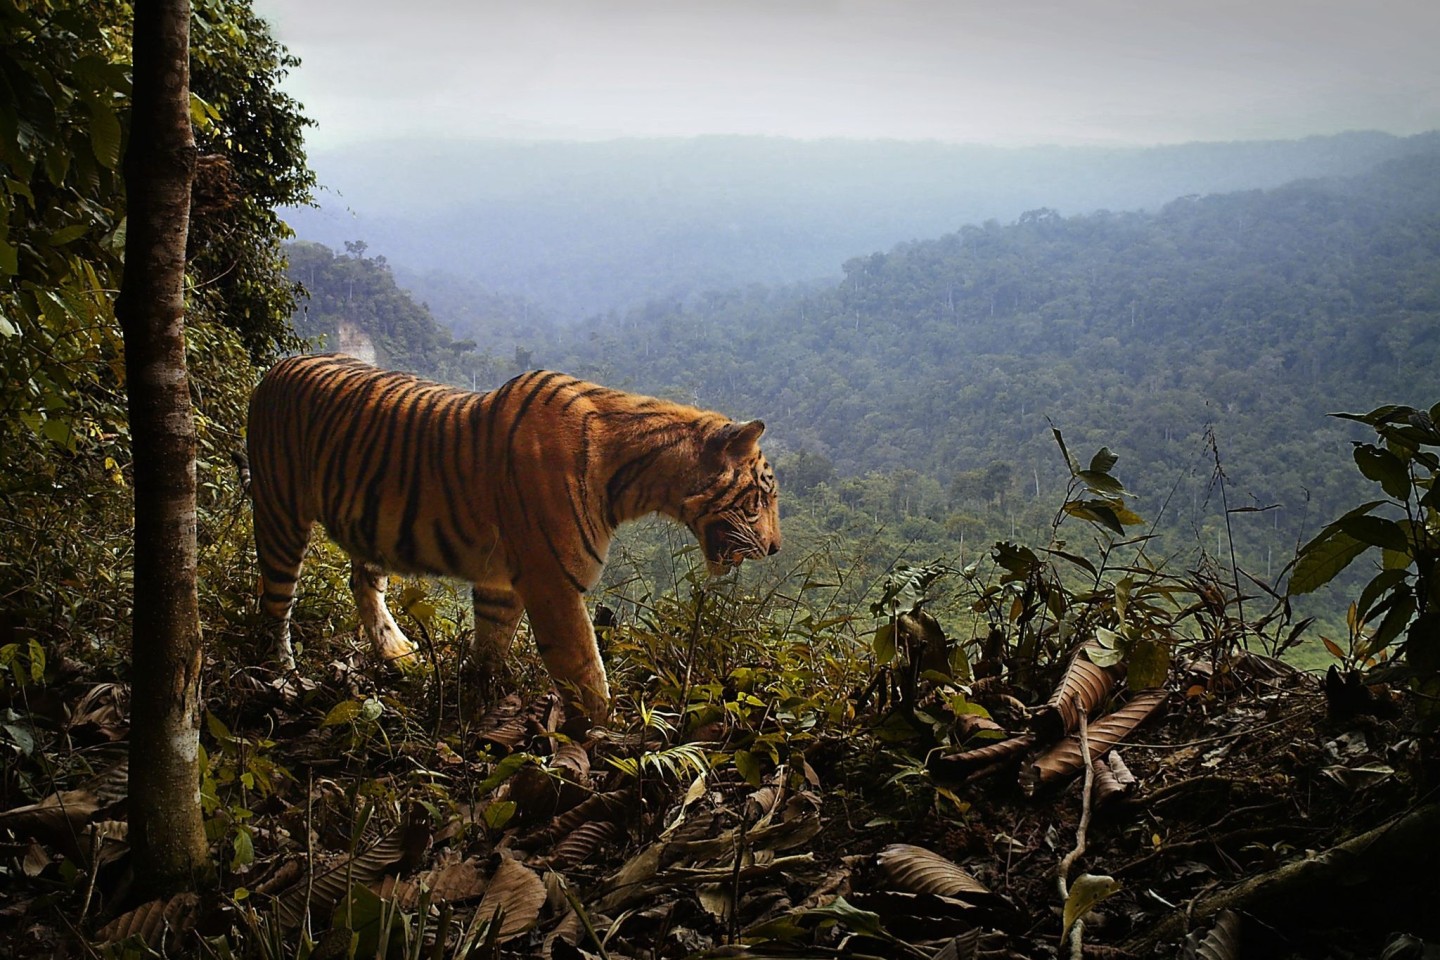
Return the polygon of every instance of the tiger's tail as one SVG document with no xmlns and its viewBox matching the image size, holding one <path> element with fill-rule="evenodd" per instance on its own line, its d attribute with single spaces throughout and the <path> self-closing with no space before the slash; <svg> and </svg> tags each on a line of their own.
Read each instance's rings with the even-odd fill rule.
<svg viewBox="0 0 1440 960">
<path fill-rule="evenodd" d="M 251 481 L 251 471 L 248 456 L 242 449 L 231 450 L 231 458 L 237 469 L 241 492 L 248 496 L 250 491 Z"/>
</svg>

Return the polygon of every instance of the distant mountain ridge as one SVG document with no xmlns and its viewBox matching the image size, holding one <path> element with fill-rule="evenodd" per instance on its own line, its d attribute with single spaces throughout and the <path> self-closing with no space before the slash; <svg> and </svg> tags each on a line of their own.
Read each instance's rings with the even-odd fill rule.
<svg viewBox="0 0 1440 960">
<path fill-rule="evenodd" d="M 422 300 L 455 277 L 505 297 L 524 299 L 561 324 L 658 298 L 687 298 L 707 290 L 837 277 L 837 265 L 851 257 L 993 219 L 1008 223 L 1027 210 L 1046 206 L 1068 215 L 1100 210 L 1153 209 L 1179 196 L 1271 187 L 1296 179 L 1357 174 L 1384 160 L 1428 150 L 1440 143 L 1440 133 L 1401 138 L 1379 133 L 1355 133 L 1293 141 L 1202 143 L 1144 148 L 1071 147 L 1009 148 L 881 141 L 814 141 L 737 137 L 585 143 L 488 141 L 473 143 L 381 144 L 311 157 L 325 187 L 321 208 L 286 212 L 299 237 L 339 249 L 344 241 L 360 239 L 387 257 L 404 283 Z"/>
<path fill-rule="evenodd" d="M 397 289 L 382 261 L 341 256 L 304 244 L 293 248 L 297 279 L 316 288 L 309 321 L 368 323 L 388 362 L 485 389 L 524 369 L 544 366 L 631 390 L 693 402 L 741 417 L 761 416 L 796 522 L 839 532 L 859 518 L 890 531 L 880 554 L 892 560 L 902 548 L 921 558 L 1005 536 L 1043 537 L 1068 477 L 1053 441 L 1051 425 L 1063 430 L 1076 457 L 1086 458 L 1104 443 L 1121 457 L 1116 472 L 1137 495 L 1136 510 L 1163 533 L 1154 556 L 1203 544 L 1217 556 L 1233 530 L 1243 566 L 1269 577 L 1318 526 L 1366 497 L 1345 441 L 1360 434 L 1325 413 L 1367 410 L 1387 401 L 1427 406 L 1440 396 L 1440 149 L 1391 160 L 1360 176 L 1303 179 L 1280 187 L 1174 200 L 1157 211 L 1063 216 L 1048 208 L 1031 209 L 1007 225 L 991 222 L 843 261 L 841 280 L 804 285 L 743 287 L 682 299 L 655 299 L 637 308 L 567 326 L 539 322 L 510 300 L 477 300 L 455 337 Z"/>
</svg>

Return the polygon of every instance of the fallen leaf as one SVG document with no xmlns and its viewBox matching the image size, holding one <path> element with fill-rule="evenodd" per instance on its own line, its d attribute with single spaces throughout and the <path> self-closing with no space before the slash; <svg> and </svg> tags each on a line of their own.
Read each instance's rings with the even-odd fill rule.
<svg viewBox="0 0 1440 960">
<path fill-rule="evenodd" d="M 195 926 L 200 899 L 195 893 L 183 893 L 166 900 L 151 901 L 118 917 L 96 932 L 102 942 L 109 944 L 135 937 L 152 949 L 159 948 L 167 933 L 180 938 Z"/>
<path fill-rule="evenodd" d="M 907 844 L 892 844 L 877 854 L 877 863 L 892 882 L 903 891 L 962 898 L 967 894 L 989 895 L 989 889 L 965 870 L 946 858 L 927 849 Z"/>
<path fill-rule="evenodd" d="M 546 901 L 545 885 L 535 872 L 518 861 L 505 859 L 489 882 L 477 911 L 478 916 L 492 918 L 499 916 L 500 930 L 497 938 L 501 941 L 509 940 L 528 930 L 537 922 L 540 911 Z"/>
<path fill-rule="evenodd" d="M 1120 883 L 1110 876 L 1084 874 L 1077 878 L 1072 885 L 1064 907 L 1063 918 L 1062 942 L 1068 937 L 1074 924 L 1085 916 L 1096 904 L 1118 892 L 1121 888 Z"/>
</svg>

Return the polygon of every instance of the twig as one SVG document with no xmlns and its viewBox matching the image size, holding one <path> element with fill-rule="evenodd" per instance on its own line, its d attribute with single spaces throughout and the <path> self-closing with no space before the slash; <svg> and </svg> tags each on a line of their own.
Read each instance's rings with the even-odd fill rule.
<svg viewBox="0 0 1440 960">
<path fill-rule="evenodd" d="M 1082 791 L 1082 809 L 1080 821 L 1076 830 L 1076 843 L 1074 848 L 1061 859 L 1057 879 L 1062 905 L 1069 900 L 1069 889 L 1068 874 L 1076 860 L 1084 853 L 1086 846 L 1086 837 L 1091 816 L 1091 801 L 1094 779 L 1093 759 L 1090 753 L 1086 712 L 1077 695 L 1075 699 L 1079 718 L 1079 735 L 1084 766 L 1084 779 Z M 1062 931 L 1062 941 L 1067 932 L 1070 938 L 1072 960 L 1080 960 L 1083 956 L 1083 921 L 1077 918 L 1070 931 Z"/>
</svg>

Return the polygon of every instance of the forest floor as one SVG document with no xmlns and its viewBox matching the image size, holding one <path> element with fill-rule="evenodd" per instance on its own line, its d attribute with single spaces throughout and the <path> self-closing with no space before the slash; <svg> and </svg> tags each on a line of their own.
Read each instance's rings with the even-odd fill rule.
<svg viewBox="0 0 1440 960">
<path fill-rule="evenodd" d="M 1435 739 L 1415 735 L 1395 693 L 1366 689 L 1348 701 L 1314 677 L 1250 653 L 1171 669 L 1171 684 L 1115 749 L 1099 754 L 1088 795 L 1083 763 L 1044 773 L 1033 742 L 990 763 L 899 742 L 894 714 L 859 702 L 861 723 L 796 739 L 772 756 L 736 755 L 723 718 L 682 739 L 657 717 L 640 715 L 627 731 L 565 737 L 558 700 L 542 693 L 463 711 L 453 690 L 404 688 L 344 652 L 304 684 L 278 684 L 262 672 L 217 661 L 208 669 L 205 804 L 223 875 L 220 895 L 136 904 L 124 841 L 126 689 L 73 662 L 51 664 L 45 683 L 8 688 L 0 707 L 7 732 L 0 835 L 0 954 L 14 958 L 160 955 L 322 957 L 1047 957 L 1062 956 L 1061 860 L 1084 842 L 1064 871 L 1074 899 L 1096 898 L 1081 930 L 1084 957 L 1422 957 L 1421 938 L 1440 944 L 1436 870 L 1387 853 L 1380 865 L 1355 850 L 1320 879 L 1287 875 L 1286 864 L 1326 861 L 1321 853 L 1425 806 L 1437 783 Z M 1017 690 L 990 685 L 995 744 L 1035 726 L 1036 711 Z"/>
</svg>

